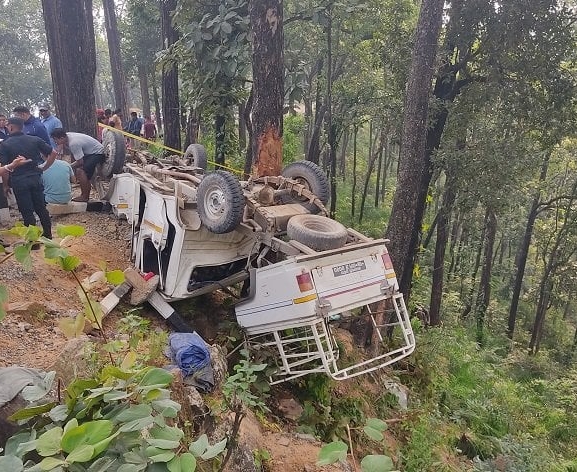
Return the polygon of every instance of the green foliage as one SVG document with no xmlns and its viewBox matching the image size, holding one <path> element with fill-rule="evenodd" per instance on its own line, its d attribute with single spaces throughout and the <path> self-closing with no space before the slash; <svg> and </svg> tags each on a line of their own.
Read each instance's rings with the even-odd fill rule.
<svg viewBox="0 0 577 472">
<path fill-rule="evenodd" d="M 303 115 L 285 115 L 283 122 L 283 164 L 286 165 L 292 162 L 303 159 L 303 152 L 302 135 L 305 128 L 305 123 Z"/>
<path fill-rule="evenodd" d="M 26 420 L 30 427 L 8 440 L 4 454 L 0 459 L 0 465 L 10 464 L 12 472 L 28 470 L 47 470 L 95 471 L 106 470 L 114 464 L 115 470 L 132 471 L 143 471 L 152 464 L 164 464 L 160 470 L 191 472 L 196 471 L 197 461 L 211 461 L 223 453 L 226 447 L 226 439 L 211 446 L 205 434 L 186 446 L 183 442 L 184 434 L 180 427 L 170 425 L 180 409 L 180 405 L 171 399 L 168 388 L 173 376 L 163 369 L 151 367 L 135 370 L 127 370 L 107 365 L 95 378 L 74 380 L 66 389 L 64 402 L 60 404 L 49 402 L 42 406 L 24 409 L 14 415 L 13 419 Z M 35 450 L 42 459 L 34 460 L 27 454 Z"/>
<path fill-rule="evenodd" d="M 268 383 L 259 380 L 258 374 L 262 372 L 267 368 L 267 364 L 252 364 L 248 359 L 248 353 L 244 352 L 245 356 L 234 368 L 235 374 L 228 376 L 223 386 L 223 394 L 229 408 L 233 411 L 238 411 L 244 408 L 251 408 L 263 411 L 269 411 L 262 399 L 264 395 L 268 390 Z M 258 391 L 259 395 L 253 393 L 254 388 Z"/>
</svg>

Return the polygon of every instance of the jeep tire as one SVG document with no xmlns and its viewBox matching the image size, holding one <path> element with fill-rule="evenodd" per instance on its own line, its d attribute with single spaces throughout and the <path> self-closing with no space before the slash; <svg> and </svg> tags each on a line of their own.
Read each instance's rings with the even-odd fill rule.
<svg viewBox="0 0 577 472">
<path fill-rule="evenodd" d="M 321 251 L 339 248 L 345 245 L 348 235 L 347 229 L 341 223 L 326 217 L 318 215 L 303 214 L 294 216 L 288 221 L 287 230 L 287 234 L 290 239 L 295 240 L 317 251 Z"/>
<path fill-rule="evenodd" d="M 244 195 L 239 181 L 231 174 L 225 171 L 216 171 L 205 175 L 198 187 L 197 194 L 197 203 L 199 216 L 201 221 L 211 232 L 219 234 L 227 233 L 232 231 L 239 225 L 242 220 L 245 203 Z"/>
<path fill-rule="evenodd" d="M 325 206 L 328 203 L 330 195 L 329 183 L 327 178 L 322 169 L 317 165 L 310 161 L 297 161 L 286 166 L 282 172 L 282 176 L 288 178 L 292 179 L 303 185 L 310 191 L 316 195 Z M 280 197 L 282 203 L 302 203 L 309 211 L 317 213 L 320 209 L 314 203 L 306 203 L 310 200 L 305 197 L 301 197 L 290 194 L 286 194 Z"/>
<path fill-rule="evenodd" d="M 207 169 L 207 157 L 205 147 L 199 144 L 190 144 L 187 148 L 184 153 L 184 159 L 190 161 L 190 165 L 205 170 Z"/>
<path fill-rule="evenodd" d="M 100 166 L 99 173 L 104 179 L 108 179 L 112 177 L 112 175 L 122 172 L 125 163 L 126 155 L 126 143 L 123 134 L 112 130 L 104 129 L 102 136 L 102 143 L 104 147 L 104 152 L 105 158 Z"/>
</svg>

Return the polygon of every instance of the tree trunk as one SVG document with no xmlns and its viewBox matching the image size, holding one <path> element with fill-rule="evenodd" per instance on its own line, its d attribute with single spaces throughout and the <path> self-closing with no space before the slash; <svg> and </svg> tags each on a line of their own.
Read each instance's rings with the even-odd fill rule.
<svg viewBox="0 0 577 472">
<path fill-rule="evenodd" d="M 94 88 L 96 68 L 95 41 L 92 12 L 92 0 L 80 0 L 73 2 L 66 2 L 62 0 L 42 0 L 43 14 L 45 25 L 54 93 L 55 111 L 61 120 L 65 129 L 90 135 L 96 138 L 96 126 Z"/>
<path fill-rule="evenodd" d="M 284 69 L 283 46 L 283 15 L 282 0 L 252 0 L 249 5 L 252 33 L 252 39 L 253 51 L 252 56 L 253 78 L 252 135 L 252 149 L 253 153 L 252 174 L 256 176 L 280 175 L 282 168 L 283 105 L 284 101 Z"/>
<path fill-rule="evenodd" d="M 538 214 L 538 210 L 541 194 L 539 190 L 535 195 L 531 204 L 523 237 L 518 249 L 515 262 L 516 271 L 515 278 L 509 311 L 508 320 L 507 335 L 509 339 L 513 339 L 515 327 L 518 306 L 526 264 L 534 226 Z M 547 175 L 549 160 L 551 154 L 549 151 L 546 155 L 542 165 L 539 181 L 543 182 Z"/>
<path fill-rule="evenodd" d="M 164 64 L 162 70 L 162 109 L 164 124 L 164 145 L 180 151 L 181 147 L 179 106 L 178 73 L 178 68 L 176 64 Z M 177 0 L 160 0 L 161 26 L 163 45 L 165 49 L 169 48 L 178 40 L 178 34 L 172 24 L 172 16 L 177 4 Z"/>
<path fill-rule="evenodd" d="M 376 177 L 376 181 L 374 205 L 375 208 L 378 208 L 381 194 L 380 188 L 381 184 L 381 177 L 382 171 L 383 159 L 384 145 L 378 156 L 377 168 Z"/>
<path fill-rule="evenodd" d="M 488 207 L 486 211 L 485 224 L 486 228 L 485 233 L 485 244 L 482 269 L 480 281 L 480 285 L 475 309 L 477 329 L 476 336 L 478 344 L 483 346 L 484 342 L 484 328 L 486 312 L 490 301 L 491 289 L 492 256 L 497 228 L 497 222 L 495 214 L 492 208 Z"/>
<path fill-rule="evenodd" d="M 461 319 L 466 319 L 471 311 L 473 306 L 473 301 L 476 285 L 476 280 L 477 276 L 481 263 L 481 259 L 483 251 L 483 247 L 485 239 L 485 225 L 484 225 L 479 243 L 478 244 L 473 269 L 471 273 L 471 278 L 469 292 L 466 300 L 466 304 L 461 314 Z M 463 284 L 464 277 L 460 279 L 462 284 Z M 463 289 L 461 289 L 462 294 Z"/>
<path fill-rule="evenodd" d="M 151 115 L 151 104 L 149 91 L 148 74 L 147 67 L 141 63 L 138 67 L 138 73 L 141 95 L 142 104 L 143 116 L 148 117 Z"/>
<path fill-rule="evenodd" d="M 246 123 L 247 137 L 247 142 L 249 143 L 246 147 L 245 163 L 244 168 L 244 173 L 246 177 L 251 176 L 252 162 L 253 156 L 252 151 L 252 147 L 251 143 L 253 142 L 252 135 L 252 121 L 251 117 L 253 102 L 254 93 L 253 92 L 254 88 L 252 86 L 251 90 L 247 100 L 244 112 L 244 119 Z"/>
<path fill-rule="evenodd" d="M 437 44 L 440 31 L 444 0 L 422 0 L 408 81 L 405 103 L 405 112 L 403 124 L 401 154 L 399 162 L 398 179 L 391 214 L 385 236 L 390 239 L 389 248 L 400 282 L 400 289 L 408 298 L 412 274 L 412 259 L 418 240 L 430 174 L 430 163 L 425 153 L 426 147 L 427 120 L 434 62 L 436 58 Z"/>
<path fill-rule="evenodd" d="M 346 173 L 346 154 L 349 142 L 350 136 L 350 129 L 348 128 L 343 131 L 343 138 L 339 161 L 339 169 L 338 174 L 344 181 Z"/>
<path fill-rule="evenodd" d="M 245 114 L 246 104 L 241 102 L 238 106 L 238 135 L 239 151 L 242 153 L 246 151 L 247 141 L 247 126 L 245 118 Z"/>
<path fill-rule="evenodd" d="M 187 149 L 188 145 L 197 143 L 198 139 L 200 121 L 200 117 L 197 110 L 193 108 L 190 108 L 187 116 L 186 129 L 185 140 L 184 144 L 183 149 Z"/>
<path fill-rule="evenodd" d="M 226 128 L 226 116 L 220 113 L 215 116 L 215 167 L 218 168 L 218 165 L 225 165 L 225 150 Z"/>
<path fill-rule="evenodd" d="M 127 89 L 122 60 L 119 35 L 114 0 L 102 0 L 104 13 L 105 25 L 110 60 L 111 68 L 111 73 L 114 91 L 115 103 L 115 107 L 120 109 L 125 120 L 128 118 Z"/>
<path fill-rule="evenodd" d="M 359 223 L 361 222 L 364 214 L 364 209 L 371 175 L 374 169 L 374 165 L 376 161 L 377 157 L 382 151 L 383 148 L 385 131 L 383 129 L 380 134 L 379 145 L 376 150 L 374 150 L 372 154 L 369 158 L 369 161 L 363 189 L 363 193 L 361 199 L 360 211 L 359 218 Z"/>
<path fill-rule="evenodd" d="M 452 207 L 456 198 L 456 183 L 453 174 L 448 174 L 444 192 L 442 206 L 438 214 L 437 227 L 437 236 L 435 245 L 435 249 L 430 303 L 429 316 L 431 326 L 439 326 L 441 321 L 440 313 L 444 283 L 444 275 L 445 253 L 449 237 L 448 229 Z"/>
<path fill-rule="evenodd" d="M 351 206 L 351 216 L 354 217 L 355 215 L 356 191 L 357 179 L 356 173 L 357 175 L 357 148 L 358 126 L 355 124 L 353 134 L 353 157 L 352 180 Z"/>
</svg>

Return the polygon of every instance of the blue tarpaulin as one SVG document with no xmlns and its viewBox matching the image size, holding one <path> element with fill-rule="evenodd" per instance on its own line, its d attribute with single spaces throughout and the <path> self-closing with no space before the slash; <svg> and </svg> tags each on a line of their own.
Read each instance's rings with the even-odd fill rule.
<svg viewBox="0 0 577 472">
<path fill-rule="evenodd" d="M 196 332 L 190 333 L 182 333 L 171 333 L 169 337 L 169 351 L 167 354 L 180 369 L 185 377 L 207 366 L 210 362 L 210 353 L 206 343 Z"/>
</svg>

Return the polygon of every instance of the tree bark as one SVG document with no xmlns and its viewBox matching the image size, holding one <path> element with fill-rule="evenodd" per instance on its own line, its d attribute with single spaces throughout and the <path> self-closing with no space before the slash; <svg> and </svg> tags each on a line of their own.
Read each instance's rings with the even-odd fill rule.
<svg viewBox="0 0 577 472">
<path fill-rule="evenodd" d="M 486 215 L 485 220 L 486 224 L 485 237 L 485 243 L 483 259 L 483 263 L 480 281 L 480 285 L 475 309 L 477 329 L 476 335 L 478 344 L 483 346 L 484 342 L 484 329 L 486 312 L 490 301 L 491 289 L 492 258 L 493 250 L 497 228 L 497 222 L 495 214 L 492 208 L 488 207 L 486 211 Z"/>
<path fill-rule="evenodd" d="M 283 16 L 282 0 L 252 0 L 249 5 L 252 34 L 253 51 L 252 56 L 253 78 L 252 131 L 252 174 L 256 176 L 279 175 L 282 169 L 283 106 L 284 102 Z"/>
<path fill-rule="evenodd" d="M 412 258 L 417 245 L 426 194 L 430 177 L 430 163 L 426 155 L 426 135 L 430 93 L 443 9 L 444 0 L 422 0 L 406 93 L 405 112 L 403 124 L 401 154 L 399 162 L 398 177 L 391 214 L 385 236 L 390 239 L 389 248 L 400 282 L 400 289 L 408 298 L 412 272 Z"/>
<path fill-rule="evenodd" d="M 155 112 L 156 124 L 158 133 L 164 135 L 163 125 L 163 121 L 161 115 L 161 109 L 157 82 L 155 73 L 153 73 L 151 77 L 152 77 L 152 87 L 153 97 Z"/>
<path fill-rule="evenodd" d="M 73 2 L 69 2 L 62 0 L 42 0 L 43 16 L 45 25 L 54 93 L 55 112 L 61 120 L 66 130 L 84 133 L 96 137 L 96 125 L 94 87 L 96 67 L 95 41 L 92 11 L 92 0 L 80 0 Z"/>
<path fill-rule="evenodd" d="M 247 136 L 247 142 L 245 158 L 244 173 L 246 177 L 250 176 L 251 174 L 253 156 L 252 151 L 252 120 L 251 116 L 252 112 L 253 100 L 254 95 L 252 86 L 245 106 L 244 115 L 244 119 L 246 124 Z"/>
<path fill-rule="evenodd" d="M 217 168 L 220 165 L 225 165 L 225 149 L 226 127 L 226 117 L 222 114 L 217 114 L 215 117 L 215 164 Z"/>
<path fill-rule="evenodd" d="M 105 25 L 111 68 L 111 73 L 114 91 L 115 101 L 115 107 L 120 109 L 125 120 L 128 118 L 127 88 L 120 47 L 120 41 L 118 28 L 114 0 L 102 0 L 103 5 Z"/>
<path fill-rule="evenodd" d="M 517 311 L 528 254 L 535 222 L 538 214 L 538 209 L 541 196 L 540 190 L 535 195 L 531 204 L 523 237 L 519 246 L 515 260 L 516 271 L 508 317 L 507 333 L 508 339 L 513 339 L 516 321 Z M 549 160 L 551 153 L 548 151 L 542 164 L 539 181 L 543 182 L 547 175 Z"/>
<path fill-rule="evenodd" d="M 176 64 L 164 64 L 162 70 L 162 108 L 164 123 L 164 145 L 178 150 L 181 149 L 180 124 L 180 111 L 178 81 L 178 68 Z M 178 34 L 172 23 L 172 16 L 177 4 L 177 0 L 160 0 L 161 26 L 163 45 L 165 49 L 169 48 L 178 40 Z"/>
<path fill-rule="evenodd" d="M 241 102 L 238 106 L 238 134 L 239 152 L 246 152 L 247 140 L 247 126 L 245 118 L 245 114 L 246 104 Z"/>
<path fill-rule="evenodd" d="M 356 193 L 357 177 L 356 175 L 357 169 L 357 148 L 358 126 L 354 124 L 353 139 L 353 155 L 352 182 L 351 205 L 351 216 L 354 217 L 355 215 Z"/>
<path fill-rule="evenodd" d="M 138 73 L 141 95 L 142 104 L 143 116 L 148 117 L 151 115 L 151 104 L 149 90 L 148 74 L 147 67 L 142 64 L 138 64 Z"/>
<path fill-rule="evenodd" d="M 429 316 L 431 326 L 439 326 L 441 322 L 440 312 L 444 285 L 444 277 L 445 253 L 449 237 L 449 233 L 448 229 L 452 208 L 457 195 L 455 177 L 451 173 L 447 175 L 442 206 L 438 214 L 437 227 L 437 236 L 435 244 L 435 249 L 430 303 Z"/>
</svg>

